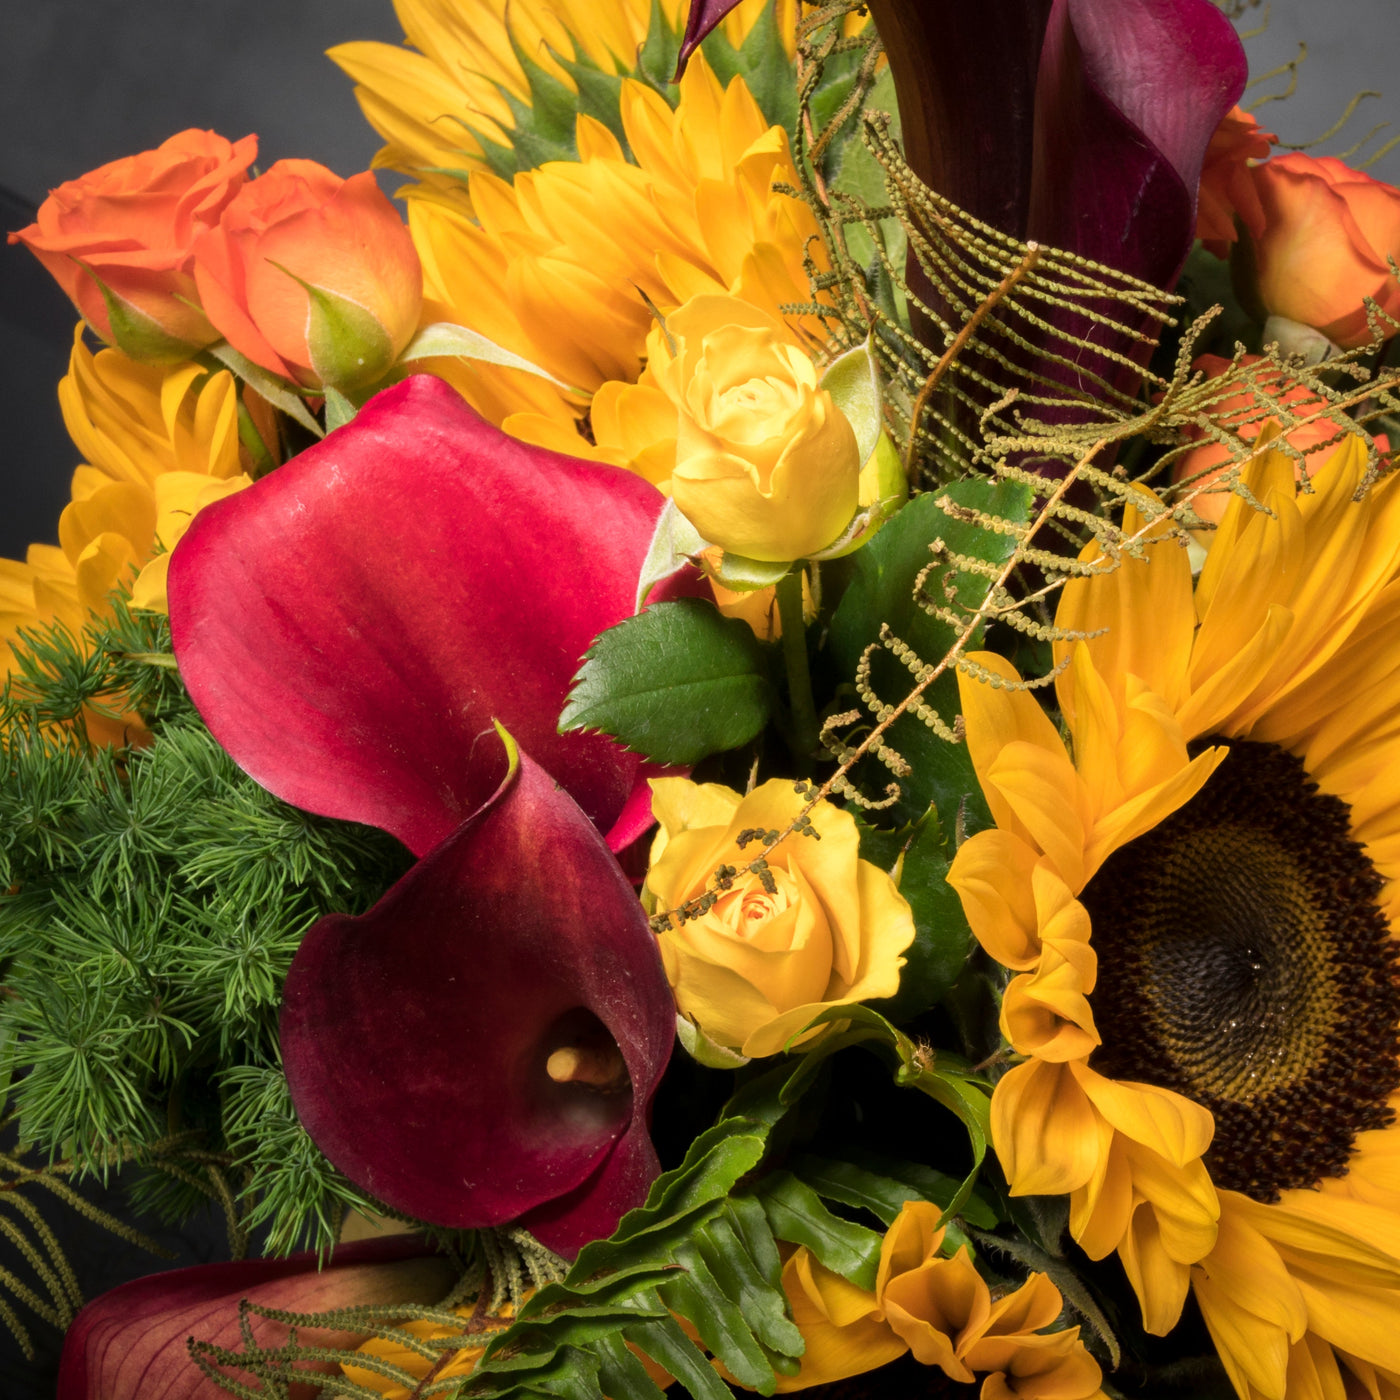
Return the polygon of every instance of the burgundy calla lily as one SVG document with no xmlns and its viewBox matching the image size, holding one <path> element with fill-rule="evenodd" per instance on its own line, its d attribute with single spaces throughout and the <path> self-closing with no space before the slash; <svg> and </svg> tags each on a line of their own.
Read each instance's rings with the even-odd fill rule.
<svg viewBox="0 0 1400 1400">
<path fill-rule="evenodd" d="M 561 1252 L 611 1232 L 623 1211 L 639 1203 L 659 1168 L 642 1112 L 656 1088 L 674 1037 L 675 1007 L 636 893 L 592 824 L 542 769 L 522 754 L 495 795 L 422 860 L 366 916 L 323 918 L 307 935 L 290 971 L 281 1020 L 282 1054 L 298 1117 L 332 1162 L 381 1201 L 418 1218 L 459 1229 L 516 1220 Z"/>
<path fill-rule="evenodd" d="M 445 1259 L 424 1254 L 423 1242 L 414 1237 L 402 1236 L 339 1247 L 323 1269 L 313 1252 L 284 1259 L 197 1266 L 150 1275 L 106 1292 L 81 1310 L 66 1334 L 57 1387 L 57 1400 L 206 1400 L 225 1394 L 192 1361 L 187 1342 L 192 1336 L 233 1350 L 241 1345 L 239 1301 L 245 1298 L 268 1308 L 307 1313 L 327 1312 L 351 1306 L 436 1303 L 453 1285 L 456 1272 Z M 334 1346 L 352 1345 L 357 1334 L 317 1334 L 317 1341 Z M 308 1363 L 307 1370 L 331 1372 L 333 1365 Z"/>
<path fill-rule="evenodd" d="M 907 160 L 922 180 L 955 204 L 1014 237 L 1034 239 L 1087 256 L 1165 288 L 1174 282 L 1193 240 L 1196 191 L 1204 152 L 1216 127 L 1243 90 L 1248 68 L 1235 30 L 1211 0 L 999 0 L 993 4 L 930 3 L 926 0 L 871 0 L 870 11 L 888 53 L 899 104 Z M 693 0 L 681 53 L 683 61 L 732 7 L 736 0 Z"/>
<path fill-rule="evenodd" d="M 648 923 L 598 828 L 635 836 L 640 763 L 608 739 L 555 733 L 569 683 L 594 635 L 628 614 L 663 497 L 630 473 L 523 445 L 481 421 L 444 382 L 419 376 L 379 395 L 348 425 L 250 489 L 201 512 L 174 553 L 168 577 L 172 636 L 183 679 L 215 737 L 264 786 L 297 806 L 389 829 L 424 858 L 363 918 L 324 918 L 308 933 L 287 977 L 282 1026 L 283 1060 L 298 1114 L 320 1147 L 353 1180 L 389 1204 L 434 1224 L 483 1226 L 524 1218 L 543 1242 L 563 1253 L 610 1231 L 623 1211 L 641 1202 L 657 1168 L 645 1115 L 674 1039 L 674 1005 Z M 494 723 L 521 743 L 506 765 Z"/>
</svg>

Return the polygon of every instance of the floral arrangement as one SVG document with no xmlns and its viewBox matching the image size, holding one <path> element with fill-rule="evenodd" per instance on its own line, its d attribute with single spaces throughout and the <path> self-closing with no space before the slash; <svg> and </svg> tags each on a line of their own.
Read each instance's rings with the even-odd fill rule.
<svg viewBox="0 0 1400 1400">
<path fill-rule="evenodd" d="M 1232 23 L 1210 0 L 1006 0 L 1001 4 L 396 0 L 408 42 L 333 48 L 404 187 L 405 219 L 369 171 L 344 180 L 303 159 L 256 170 L 256 141 L 191 130 L 56 189 L 18 239 L 55 275 L 81 315 L 59 401 L 81 457 L 57 538 L 0 567 L 7 680 L 0 695 L 0 1054 L 11 1134 L 0 1220 L 35 1272 L 1 1277 L 0 1317 L 26 1349 L 37 1321 L 67 1327 L 59 1400 L 282 1396 L 600 1400 L 808 1391 L 829 1396 L 1400 1398 L 1400 907 L 1400 693 L 1390 657 L 1400 608 L 1400 507 L 1389 444 L 1400 425 L 1400 193 L 1337 159 L 1287 152 L 1239 105 L 1248 75 Z M 139 1230 L 83 1202 L 83 1182 L 121 1169 L 136 1214 L 226 1213 L 232 1262 L 149 1274 L 88 1303 L 32 1195 L 46 1189 L 140 1248 Z"/>
</svg>

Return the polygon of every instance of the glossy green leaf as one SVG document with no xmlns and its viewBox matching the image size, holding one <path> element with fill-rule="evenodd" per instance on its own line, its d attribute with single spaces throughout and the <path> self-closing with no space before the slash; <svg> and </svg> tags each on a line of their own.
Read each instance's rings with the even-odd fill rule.
<svg viewBox="0 0 1400 1400">
<path fill-rule="evenodd" d="M 756 737 L 768 722 L 772 701 L 765 650 L 744 621 L 725 618 L 712 604 L 694 598 L 655 605 L 602 633 L 590 648 L 559 720 L 559 731 L 597 730 L 617 738 L 630 749 L 664 764 L 693 764 L 709 754 L 739 747 Z"/>
<path fill-rule="evenodd" d="M 873 1289 L 883 1236 L 837 1216 L 827 1209 L 816 1192 L 789 1172 L 778 1172 L 764 1179 L 757 1192 L 775 1236 L 795 1244 L 807 1246 L 823 1265 L 863 1288 Z"/>
<path fill-rule="evenodd" d="M 918 577 L 935 560 L 929 546 L 940 539 L 948 552 L 996 564 L 1004 563 L 1014 550 L 1015 538 L 962 515 L 969 509 L 1003 520 L 1023 522 L 1029 510 L 1030 489 L 1020 484 L 973 478 L 914 498 L 855 556 L 851 579 L 832 619 L 827 645 L 840 674 L 852 682 L 866 647 L 874 646 L 870 674 L 875 693 L 888 704 L 899 704 L 917 684 L 912 672 L 879 642 L 882 622 L 927 664 L 938 665 L 954 643 L 958 634 L 949 623 L 930 614 L 915 597 Z M 949 832 L 964 806 L 969 830 L 990 822 L 965 745 L 947 742 L 911 712 L 893 723 L 886 741 L 910 763 L 913 772 L 899 779 L 902 800 L 884 817 L 891 825 L 912 822 L 932 804 Z M 988 584 L 980 575 L 948 565 L 932 570 L 921 591 L 940 605 L 948 606 L 947 588 L 960 608 L 973 609 L 983 600 Z M 950 726 L 959 711 L 956 678 L 951 669 L 943 673 L 920 697 Z M 881 792 L 891 779 L 890 771 L 871 758 L 857 768 L 856 777 L 869 791 Z M 939 504 L 945 498 L 954 509 L 951 514 Z M 968 649 L 980 644 L 974 635 Z"/>
</svg>

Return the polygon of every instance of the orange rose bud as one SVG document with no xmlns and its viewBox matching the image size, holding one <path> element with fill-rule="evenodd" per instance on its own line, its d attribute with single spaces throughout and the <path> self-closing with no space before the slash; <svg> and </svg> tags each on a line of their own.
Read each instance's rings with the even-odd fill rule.
<svg viewBox="0 0 1400 1400">
<path fill-rule="evenodd" d="M 1400 286 L 1387 265 L 1387 255 L 1400 256 L 1400 191 L 1331 157 L 1316 158 L 1295 152 L 1265 162 L 1251 170 L 1264 222 L 1240 267 L 1265 312 L 1313 327 L 1343 349 L 1366 344 L 1370 338 L 1363 298 L 1372 297 L 1390 316 L 1400 316 Z"/>
<path fill-rule="evenodd" d="M 181 360 L 219 337 L 197 306 L 191 259 L 196 239 L 212 227 L 244 181 L 246 169 L 256 156 L 257 138 L 249 135 L 234 144 L 212 132 L 190 129 L 173 136 L 154 150 L 114 161 L 54 189 L 39 208 L 36 223 L 9 235 L 9 243 L 23 242 L 48 269 L 98 336 L 136 359 L 156 362 Z"/>
<path fill-rule="evenodd" d="M 194 273 L 199 297 L 212 323 L 242 355 L 267 370 L 311 388 L 329 385 L 348 392 L 374 383 L 389 370 L 417 328 L 422 292 L 422 268 L 404 223 L 369 171 L 344 180 L 314 161 L 290 159 L 277 162 L 266 173 L 246 185 L 224 211 L 218 227 L 205 234 L 196 245 Z"/>
<path fill-rule="evenodd" d="M 1207 148 L 1203 162 L 1198 195 L 1196 236 L 1210 252 L 1221 258 L 1228 256 L 1229 246 L 1237 239 L 1236 218 L 1257 238 L 1263 227 L 1263 213 L 1251 174 L 1251 161 L 1266 159 L 1277 136 L 1261 129 L 1253 116 L 1236 105 L 1222 120 Z"/>
</svg>

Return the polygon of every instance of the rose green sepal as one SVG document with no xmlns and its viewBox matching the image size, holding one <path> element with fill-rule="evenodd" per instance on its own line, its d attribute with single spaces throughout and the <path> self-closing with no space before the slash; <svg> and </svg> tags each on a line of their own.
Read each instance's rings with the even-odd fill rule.
<svg viewBox="0 0 1400 1400">
<path fill-rule="evenodd" d="M 309 283 L 279 264 L 272 263 L 307 291 L 310 304 L 307 343 L 312 369 L 323 384 L 349 393 L 381 380 L 394 363 L 395 351 L 391 338 L 380 320 L 366 308 L 340 294 Z"/>
<path fill-rule="evenodd" d="M 737 1069 L 751 1062 L 748 1058 L 715 1042 L 683 1015 L 678 1014 L 676 1018 L 677 1036 L 683 1049 L 695 1060 L 706 1067 L 718 1069 Z"/>
<path fill-rule="evenodd" d="M 352 421 L 358 410 L 356 404 L 333 387 L 326 386 L 324 395 L 325 401 L 325 428 L 327 435 Z"/>
<path fill-rule="evenodd" d="M 718 564 L 709 570 L 715 580 L 728 589 L 738 592 L 748 592 L 775 585 L 789 572 L 792 564 L 788 561 L 775 562 L 756 560 L 725 551 Z"/>
<path fill-rule="evenodd" d="M 634 611 L 640 612 L 653 588 L 693 562 L 709 545 L 685 516 L 680 513 L 673 500 L 668 499 L 661 512 L 639 577 Z"/>
<path fill-rule="evenodd" d="M 255 364 L 226 341 L 220 341 L 205 348 L 205 353 L 253 388 L 263 398 L 319 438 L 324 436 L 324 430 L 308 410 L 299 391 L 289 387 L 286 381 Z"/>
<path fill-rule="evenodd" d="M 878 368 L 873 352 L 873 333 L 864 343 L 844 353 L 829 365 L 819 386 L 828 392 L 836 406 L 846 417 L 854 430 L 861 462 L 867 462 L 875 451 L 882 432 L 882 400 Z"/>
<path fill-rule="evenodd" d="M 900 458 L 888 436 L 882 432 L 860 478 L 862 500 L 866 502 L 857 512 L 847 527 L 833 543 L 810 557 L 819 562 L 839 558 L 852 553 L 867 544 L 884 524 L 895 515 L 907 500 L 907 481 Z"/>
<path fill-rule="evenodd" d="M 399 357 L 399 363 L 404 364 L 423 359 L 447 357 L 475 360 L 524 371 L 542 378 L 564 391 L 588 398 L 584 391 L 573 388 L 531 361 L 497 344 L 485 336 L 467 327 L 447 322 L 437 322 L 420 329 Z"/>
<path fill-rule="evenodd" d="M 194 358 L 207 342 L 197 343 L 186 341 L 170 334 L 153 318 L 134 304 L 118 296 L 91 267 L 79 260 L 79 265 L 98 286 L 105 304 L 115 347 L 135 361 L 157 365 L 177 364 Z M 90 328 L 103 339 L 100 332 L 89 323 Z"/>
</svg>

